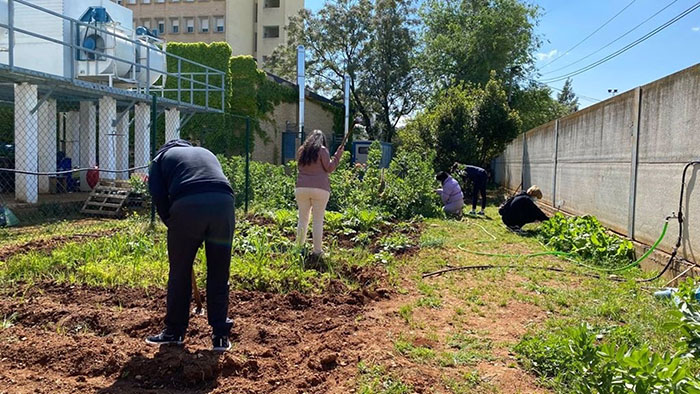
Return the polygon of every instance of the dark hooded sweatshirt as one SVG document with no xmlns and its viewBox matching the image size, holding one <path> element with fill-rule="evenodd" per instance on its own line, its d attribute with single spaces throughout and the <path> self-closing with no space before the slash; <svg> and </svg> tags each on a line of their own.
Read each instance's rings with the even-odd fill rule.
<svg viewBox="0 0 700 394">
<path fill-rule="evenodd" d="M 233 191 L 228 180 L 224 174 L 221 165 L 214 154 L 208 150 L 200 147 L 193 147 L 189 142 L 182 140 L 172 140 L 165 144 L 157 153 L 150 168 L 149 177 L 149 189 L 160 218 L 165 222 L 169 217 L 170 208 L 174 201 L 184 196 L 201 193 L 216 192 L 226 193 L 233 195 Z"/>
<path fill-rule="evenodd" d="M 463 178 L 467 178 L 471 180 L 474 184 L 485 185 L 488 178 L 488 173 L 483 168 L 475 166 L 466 165 L 464 170 L 462 174 Z"/>
<path fill-rule="evenodd" d="M 528 194 L 523 192 L 514 197 L 507 206 L 505 206 L 501 213 L 503 222 L 508 226 L 513 226 L 522 227 L 523 225 L 537 221 L 545 221 L 549 219 L 532 200 Z"/>
</svg>

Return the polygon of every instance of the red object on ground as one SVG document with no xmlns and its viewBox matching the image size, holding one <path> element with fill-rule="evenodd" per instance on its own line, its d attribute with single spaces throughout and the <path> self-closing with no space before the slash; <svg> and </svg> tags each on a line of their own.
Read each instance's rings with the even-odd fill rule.
<svg viewBox="0 0 700 394">
<path fill-rule="evenodd" d="M 93 188 L 98 184 L 99 180 L 99 172 L 98 167 L 93 168 L 95 169 L 91 169 L 87 171 L 86 177 L 87 183 L 90 187 L 91 188 Z"/>
</svg>

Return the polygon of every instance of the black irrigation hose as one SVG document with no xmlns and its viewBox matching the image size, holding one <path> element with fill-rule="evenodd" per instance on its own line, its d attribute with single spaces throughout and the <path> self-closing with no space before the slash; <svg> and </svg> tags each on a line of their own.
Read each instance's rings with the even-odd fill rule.
<svg viewBox="0 0 700 394">
<path fill-rule="evenodd" d="M 683 196 L 685 193 L 685 176 L 689 168 L 697 164 L 700 164 L 700 160 L 690 162 L 683 167 L 683 177 L 681 180 L 681 195 L 678 201 L 678 238 L 668 261 L 662 270 L 653 277 L 646 279 L 637 279 L 637 283 L 653 282 L 661 277 L 670 268 L 673 261 L 678 253 L 678 248 L 680 248 L 683 237 Z"/>
<path fill-rule="evenodd" d="M 453 267 L 423 274 L 422 278 L 434 277 L 446 273 L 455 271 L 475 269 L 476 270 L 497 269 L 501 268 L 502 269 L 526 268 L 533 269 L 546 270 L 560 273 L 564 273 L 600 279 L 604 277 L 597 274 L 586 273 L 563 269 L 558 267 L 536 266 L 518 265 L 512 264 L 514 265 L 477 265 Z M 618 277 L 611 276 L 606 279 L 621 282 L 626 280 Z"/>
</svg>

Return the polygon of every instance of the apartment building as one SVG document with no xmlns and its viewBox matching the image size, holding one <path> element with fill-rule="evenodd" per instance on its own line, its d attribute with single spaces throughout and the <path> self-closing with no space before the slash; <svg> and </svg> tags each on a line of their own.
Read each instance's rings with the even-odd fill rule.
<svg viewBox="0 0 700 394">
<path fill-rule="evenodd" d="M 166 41 L 183 42 L 205 42 L 226 41 L 231 45 L 234 55 L 252 55 L 261 66 L 278 45 L 287 41 L 285 28 L 290 17 L 296 15 L 304 6 L 304 0 L 114 0 L 134 11 L 134 26 L 143 26 L 152 30 L 157 30 Z"/>
</svg>

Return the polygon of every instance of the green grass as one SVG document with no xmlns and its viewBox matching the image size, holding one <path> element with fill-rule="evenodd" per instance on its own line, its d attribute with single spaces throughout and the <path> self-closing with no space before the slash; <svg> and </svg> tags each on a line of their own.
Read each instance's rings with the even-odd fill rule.
<svg viewBox="0 0 700 394">
<path fill-rule="evenodd" d="M 69 241 L 48 252 L 30 251 L 12 256 L 5 261 L 0 261 L 0 284 L 10 285 L 17 282 L 31 282 L 48 280 L 59 283 L 80 283 L 96 286 L 164 287 L 167 283 L 168 267 L 166 229 L 161 224 L 151 229 L 147 218 L 136 216 L 120 221 L 99 221 L 92 227 L 104 230 L 114 230 L 114 235 Z M 351 288 L 358 286 L 348 267 L 378 264 L 386 266 L 390 275 L 395 275 L 393 254 L 386 251 L 375 254 L 366 248 L 342 248 L 334 238 L 334 233 L 327 234 L 325 245 L 327 254 L 321 267 L 312 269 L 306 266 L 301 251 L 290 237 L 294 232 L 292 222 L 297 217 L 293 211 L 281 210 L 265 214 L 272 219 L 269 225 L 259 225 L 245 219 L 238 221 L 234 238 L 230 273 L 232 288 L 237 289 L 283 292 L 295 290 L 307 292 L 320 291 L 333 279 L 340 280 Z M 36 231 L 13 236 L 15 240 L 41 236 L 66 234 L 72 231 L 68 225 L 59 224 L 47 227 L 46 235 Z M 195 258 L 195 271 L 200 285 L 204 285 L 206 274 L 206 257 L 202 247 Z"/>
<path fill-rule="evenodd" d="M 412 387 L 404 382 L 399 378 L 387 372 L 386 368 L 378 365 L 374 365 L 370 366 L 361 361 L 358 365 L 357 392 L 361 394 L 409 394 L 414 392 Z"/>
<path fill-rule="evenodd" d="M 464 252 L 457 247 L 484 252 L 517 255 L 544 251 L 535 236 L 519 236 L 508 231 L 500 222 L 495 207 L 488 207 L 487 214 L 490 218 L 465 218 L 461 220 L 426 220 L 420 243 L 425 246 L 417 257 L 403 264 L 403 272 L 410 278 L 417 293 L 411 306 L 427 308 L 421 311 L 421 321 L 430 321 L 430 308 L 449 306 L 452 312 L 448 321 L 453 327 L 473 326 L 473 316 L 492 318 L 491 311 L 517 304 L 527 304 L 544 313 L 547 318 L 530 321 L 526 336 L 531 351 L 521 351 L 518 358 L 519 366 L 533 372 L 551 362 L 551 371 L 565 371 L 565 362 L 559 362 L 552 346 L 567 342 L 551 338 L 561 338 L 561 333 L 584 322 L 591 327 L 599 341 L 636 348 L 645 344 L 656 353 L 673 352 L 680 337 L 680 332 L 665 329 L 665 324 L 678 319 L 672 314 L 676 307 L 667 301 L 655 299 L 644 286 L 661 286 L 665 281 L 641 285 L 632 280 L 653 275 L 636 268 L 617 275 L 629 281 L 620 283 L 604 279 L 589 278 L 577 274 L 591 272 L 585 268 L 553 256 L 543 256 L 529 259 L 481 256 Z M 402 336 L 393 342 L 397 351 L 417 363 L 428 364 L 446 371 L 456 368 L 461 372 L 479 362 L 498 359 L 493 352 L 496 347 L 507 350 L 518 342 L 493 343 L 488 340 L 488 333 L 474 333 L 465 337 L 444 339 L 434 350 L 414 346 Z M 478 379 L 458 379 L 448 372 L 442 382 L 453 392 L 489 392 L 488 385 Z M 420 275 L 450 266 L 485 265 L 517 265 L 521 268 L 458 271 L 435 278 L 422 279 Z M 567 391 L 557 374 L 553 372 L 541 384 L 557 391 Z M 543 266 L 559 267 L 572 272 L 567 274 L 534 269 Z M 426 335 L 415 323 L 410 325 L 413 336 Z M 689 360 L 691 371 L 700 372 L 700 362 Z M 516 366 L 510 359 L 500 359 L 504 364 Z M 537 224 L 526 227 L 534 235 Z"/>
<path fill-rule="evenodd" d="M 424 346 L 416 346 L 409 340 L 400 335 L 394 342 L 395 350 L 401 354 L 419 363 L 429 363 L 436 359 L 436 353 L 434 350 Z"/>
</svg>

